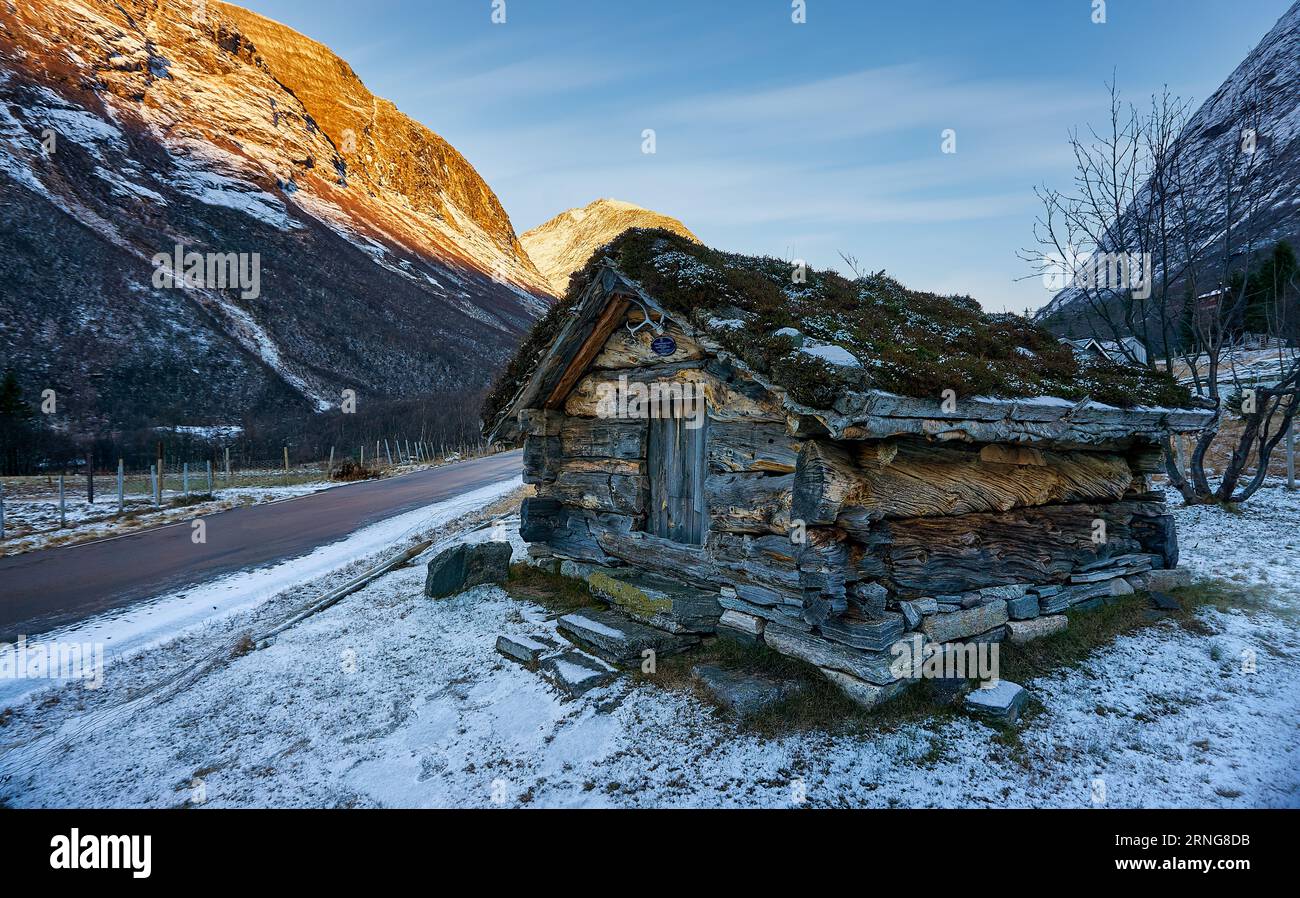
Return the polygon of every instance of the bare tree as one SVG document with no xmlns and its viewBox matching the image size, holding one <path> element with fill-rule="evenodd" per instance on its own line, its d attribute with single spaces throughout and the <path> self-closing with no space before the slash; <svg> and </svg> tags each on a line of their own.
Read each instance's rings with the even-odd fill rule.
<svg viewBox="0 0 1300 898">
<path fill-rule="evenodd" d="M 1257 297 L 1250 274 L 1262 251 L 1269 249 L 1259 222 L 1268 191 L 1262 174 L 1269 162 L 1260 128 L 1266 117 L 1262 92 L 1252 89 L 1231 98 L 1229 125 L 1208 149 L 1188 138 L 1189 104 L 1165 91 L 1153 97 L 1146 111 L 1124 103 L 1112 80 L 1108 126 L 1070 135 L 1076 170 L 1071 190 L 1035 189 L 1044 209 L 1033 229 L 1038 248 L 1020 253 L 1042 273 L 1063 273 L 1078 324 L 1130 363 L 1173 372 L 1182 371 L 1197 400 L 1217 412 L 1185 458 L 1171 438 L 1164 447 L 1169 478 L 1187 502 L 1243 502 L 1263 484 L 1271 454 L 1296 415 L 1300 370 L 1295 348 L 1295 278 L 1271 290 L 1265 331 L 1278 342 L 1277 380 L 1254 382 L 1237 364 L 1246 309 Z M 1224 414 L 1240 414 L 1243 423 L 1218 484 L 1211 484 L 1207 465 L 1211 447 L 1223 436 Z M 1136 336 L 1142 351 L 1124 338 Z"/>
</svg>

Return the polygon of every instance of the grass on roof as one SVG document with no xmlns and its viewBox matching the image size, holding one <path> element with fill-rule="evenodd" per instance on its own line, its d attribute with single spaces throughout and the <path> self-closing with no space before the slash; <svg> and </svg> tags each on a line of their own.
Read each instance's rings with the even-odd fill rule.
<svg viewBox="0 0 1300 898">
<path fill-rule="evenodd" d="M 800 282 L 790 261 L 720 252 L 664 230 L 633 229 L 624 233 L 594 255 L 584 268 L 572 277 L 567 294 L 535 327 L 492 391 L 484 406 L 484 421 L 490 426 L 511 400 L 592 279 L 601 260 L 608 257 L 669 311 L 682 316 L 760 373 L 789 391 L 794 400 L 817 409 L 829 408 L 844 390 L 878 389 L 909 396 L 938 398 L 949 388 L 959 396 L 1088 398 L 1118 407 L 1148 406 L 1187 407 L 1191 396 L 1167 374 L 1101 360 L 1082 359 L 1048 331 L 1015 314 L 986 314 L 970 296 L 944 296 L 911 290 L 881 272 L 851 280 L 835 272 L 808 270 Z M 804 349 L 823 343 L 845 348 L 862 364 L 860 368 L 836 366 L 800 348 L 800 339 L 775 334 L 785 327 L 800 331 Z"/>
</svg>

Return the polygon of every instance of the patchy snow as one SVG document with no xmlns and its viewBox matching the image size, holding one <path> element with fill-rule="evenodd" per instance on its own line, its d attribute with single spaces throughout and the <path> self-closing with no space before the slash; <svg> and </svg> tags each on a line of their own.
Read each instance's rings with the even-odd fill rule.
<svg viewBox="0 0 1300 898">
<path fill-rule="evenodd" d="M 799 352 L 812 356 L 835 366 L 851 368 L 862 368 L 862 363 L 854 355 L 842 346 L 809 340 L 800 347 Z"/>
<path fill-rule="evenodd" d="M 564 699 L 538 676 L 498 655 L 496 635 L 557 638 L 552 614 L 490 586 L 444 600 L 422 598 L 423 567 L 399 569 L 282 634 L 269 646 L 235 658 L 213 656 L 235 633 L 254 629 L 273 603 L 144 653 L 111 670 L 102 689 L 64 688 L 60 703 L 32 701 L 16 707 L 0 738 L 0 801 L 15 806 L 177 806 L 198 801 L 214 806 L 788 806 L 801 791 L 811 806 L 1093 806 L 1101 788 L 1106 806 L 1300 806 L 1300 646 L 1294 592 L 1300 576 L 1295 495 L 1270 486 L 1239 516 L 1216 508 L 1176 509 L 1187 563 L 1198 573 L 1270 588 L 1259 610 L 1202 611 L 1198 633 L 1166 621 L 1115 641 L 1076 667 L 1023 684 L 1045 707 L 1010 744 L 982 722 L 963 717 L 899 726 L 865 738 L 810 732 L 766 740 L 724 721 L 693 695 L 623 678 L 574 700 Z M 185 689 L 132 704 L 129 715 L 109 716 L 150 684 L 213 657 L 221 660 Z M 335 581 L 328 578 L 281 594 L 301 604 Z M 1254 653 L 1256 672 L 1242 670 L 1243 651 Z"/>
<path fill-rule="evenodd" d="M 359 559 L 378 555 L 416 533 L 432 530 L 492 502 L 522 485 L 520 478 L 507 480 L 361 528 L 343 539 L 318 548 L 302 556 L 257 569 L 242 571 L 96 617 L 54 633 L 40 634 L 40 640 L 67 643 L 105 643 L 109 665 L 129 655 L 258 605 L 295 585 L 321 578 Z M 39 681 L 0 680 L 0 702 L 11 701 L 44 684 Z"/>
</svg>

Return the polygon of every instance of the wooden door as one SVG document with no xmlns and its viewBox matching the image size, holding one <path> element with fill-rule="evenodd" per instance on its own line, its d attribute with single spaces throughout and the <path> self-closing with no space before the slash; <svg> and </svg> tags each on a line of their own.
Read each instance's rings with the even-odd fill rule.
<svg viewBox="0 0 1300 898">
<path fill-rule="evenodd" d="M 691 420 L 683 417 L 651 418 L 649 422 L 647 457 L 650 486 L 650 505 L 647 532 L 684 544 L 703 545 L 708 529 L 708 516 L 705 495 L 707 428 L 708 414 L 702 414 L 699 427 L 687 427 Z"/>
</svg>

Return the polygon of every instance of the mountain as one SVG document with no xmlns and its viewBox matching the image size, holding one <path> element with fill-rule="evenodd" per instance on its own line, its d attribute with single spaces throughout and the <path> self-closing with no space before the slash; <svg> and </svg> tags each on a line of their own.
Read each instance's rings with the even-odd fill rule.
<svg viewBox="0 0 1300 898">
<path fill-rule="evenodd" d="M 1214 93 L 1192 115 L 1176 140 L 1175 151 L 1192 161 L 1193 171 L 1188 181 L 1200 189 L 1188 205 L 1208 211 L 1204 246 L 1212 247 L 1223 233 L 1213 219 L 1223 217 L 1223 179 L 1217 174 L 1229 153 L 1236 153 L 1240 142 L 1242 98 L 1247 98 L 1259 112 L 1256 145 L 1260 203 L 1249 224 L 1268 247 L 1284 239 L 1300 247 L 1300 105 L 1300 0 L 1297 0 Z M 1069 330 L 1070 319 L 1082 313 L 1080 290 L 1066 287 L 1034 316 L 1056 330 Z M 1244 217 L 1233 222 L 1238 230 L 1248 225 Z M 1221 261 L 1211 255 L 1206 260 L 1211 267 Z"/>
<path fill-rule="evenodd" d="M 698 243 L 698 239 L 678 220 L 629 203 L 612 199 L 597 199 L 586 206 L 565 211 L 523 234 L 520 239 L 529 256 L 548 281 L 555 296 L 563 296 L 567 289 L 570 275 L 582 268 L 594 252 L 630 228 L 664 228 Z"/>
<path fill-rule="evenodd" d="M 347 388 L 364 400 L 477 390 L 486 386 L 551 299 L 549 284 L 529 259 L 497 197 L 465 158 L 442 138 L 368 91 L 347 63 L 321 44 L 249 11 L 212 0 L 45 0 L 38 4 L 0 0 L 0 268 L 0 367 L 14 367 L 28 396 L 53 387 L 78 427 L 103 430 L 167 423 L 223 423 L 247 413 L 289 415 L 332 408 Z M 209 275 L 188 285 L 159 280 L 158 256 L 174 257 L 178 251 L 239 260 L 258 282 L 232 287 Z"/>
</svg>

